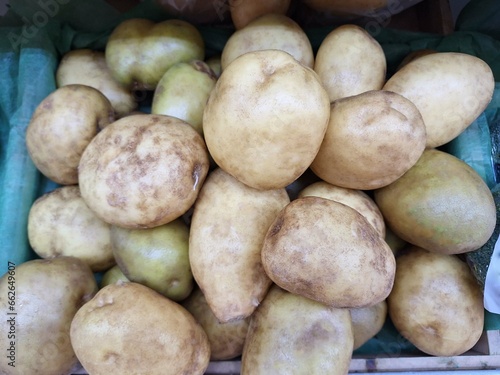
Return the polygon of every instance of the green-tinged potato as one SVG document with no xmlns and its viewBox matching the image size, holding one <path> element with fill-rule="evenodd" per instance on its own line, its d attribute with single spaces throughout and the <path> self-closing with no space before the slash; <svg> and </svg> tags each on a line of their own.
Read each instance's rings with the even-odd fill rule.
<svg viewBox="0 0 500 375">
<path fill-rule="evenodd" d="M 343 375 L 348 373 L 353 347 L 353 337 L 350 314 L 348 309 L 340 309 L 326 306 L 306 298 L 285 291 L 274 285 L 262 303 L 251 318 L 247 336 L 242 357 L 241 374 L 264 375 L 315 374 Z"/>
<path fill-rule="evenodd" d="M 197 287 L 186 300 L 182 304 L 194 317 L 198 323 L 202 326 L 208 338 L 210 344 L 211 360 L 215 361 L 232 359 L 241 355 L 243 350 L 243 346 L 246 338 L 250 318 L 241 319 L 233 322 L 224 323 L 220 323 L 215 316 L 209 306 L 201 290 Z"/>
<path fill-rule="evenodd" d="M 420 112 L 426 125 L 427 137 L 427 148 L 434 148 L 442 145 L 452 140 L 467 128 L 484 110 L 491 100 L 494 91 L 495 81 L 490 67 L 483 60 L 471 55 L 455 52 L 438 52 L 422 56 L 408 63 L 393 75 L 385 84 L 382 89 L 398 93 L 413 102 Z"/>
<path fill-rule="evenodd" d="M 99 287 L 101 289 L 108 285 L 113 284 L 121 280 L 121 281 L 126 282 L 130 281 L 123 273 L 117 264 L 108 270 L 103 274 L 100 282 Z"/>
<path fill-rule="evenodd" d="M 491 191 L 476 171 L 463 161 L 452 155 L 435 149 L 427 149 L 414 166 L 396 181 L 374 192 L 374 198 L 388 225 L 397 236 L 403 240 L 431 251 L 447 254 L 457 254 L 476 250 L 486 243 L 494 231 L 496 220 L 496 207 Z"/>
<path fill-rule="evenodd" d="M 117 117 L 121 117 L 131 112 L 137 107 L 137 103 L 131 90 L 117 82 L 112 76 L 110 71 L 106 63 L 104 52 L 87 49 L 78 49 L 67 52 L 62 58 L 58 66 L 56 73 L 56 82 L 58 87 L 65 86 L 71 84 L 80 84 L 90 86 L 100 91 L 108 98 L 116 113 Z"/>
<path fill-rule="evenodd" d="M 69 85 L 60 88 L 50 94 L 42 100 L 35 110 L 26 131 L 26 146 L 32 161 L 41 173 L 58 184 L 65 185 L 78 184 L 78 166 L 82 155 L 87 146 L 100 130 L 115 120 L 114 110 L 108 99 L 99 90 L 83 85 Z"/>
<path fill-rule="evenodd" d="M 257 18 L 266 14 L 286 14 L 290 6 L 291 0 L 255 0 L 251 1 L 229 0 L 231 19 L 236 29 L 240 29 L 244 27 L 249 23 Z"/>
<path fill-rule="evenodd" d="M 359 348 L 378 333 L 382 329 L 387 317 L 387 302 L 385 300 L 372 306 L 350 309 L 354 341 L 353 350 L 355 350 Z"/>
<path fill-rule="evenodd" d="M 415 164 L 425 149 L 426 141 L 425 125 L 418 110 L 412 102 L 398 94 L 381 90 L 375 90 L 337 100 L 331 104 L 331 112 L 327 130 L 319 151 L 311 165 L 311 169 L 323 180 L 331 184 L 348 188 L 362 190 L 372 190 L 389 184 L 396 180 Z"/>
<path fill-rule="evenodd" d="M 472 348 L 478 341 L 483 331 L 484 317 L 484 309 L 482 292 L 471 271 L 467 264 L 454 255 L 439 254 L 414 246 L 397 256 L 397 270 L 393 289 L 388 298 L 388 313 L 398 332 L 423 352 L 436 356 L 456 356 L 462 354 Z"/>
<path fill-rule="evenodd" d="M 333 307 L 351 308 L 364 307 L 376 304 L 387 297 L 392 287 L 395 271 L 395 259 L 391 250 L 383 238 L 366 219 L 363 215 L 354 209 L 339 202 L 319 197 L 308 196 L 296 199 L 282 209 L 267 231 L 262 248 L 262 260 L 265 271 L 274 282 L 284 289 Z"/>
<path fill-rule="evenodd" d="M 161 114 L 176 117 L 190 124 L 198 133 L 202 134 L 203 130 L 202 126 L 203 112 L 210 93 L 215 86 L 216 78 L 215 74 L 204 61 L 195 60 L 188 63 L 186 62 L 177 63 L 167 70 L 160 80 L 155 90 L 152 103 L 151 113 L 156 114 Z"/>
<path fill-rule="evenodd" d="M 298 62 L 307 67 L 312 68 L 314 64 L 314 56 L 311 44 L 305 32 L 293 19 L 281 14 L 267 14 L 257 18 L 241 29 L 232 34 L 224 46 L 221 57 L 221 62 L 222 70 L 225 70 L 230 63 L 239 56 L 249 52 L 264 50 L 278 50 L 286 52 L 293 56 Z M 251 76 L 247 78 L 255 78 Z"/>
<path fill-rule="evenodd" d="M 127 228 L 149 228 L 165 224 L 179 217 L 189 210 L 195 200 L 208 172 L 209 162 L 206 146 L 201 136 L 186 122 L 170 116 L 145 114 L 124 117 L 111 124 L 99 133 L 90 143 L 82 156 L 79 168 L 79 177 L 81 194 L 88 206 L 103 220 L 114 225 Z"/>
<path fill-rule="evenodd" d="M 0 337 L 0 343 L 4 349 L 3 357 L 0 363 L 0 373 L 4 375 L 23 375 L 27 374 L 48 375 L 70 374 L 79 364 L 70 340 L 70 325 L 79 308 L 92 298 L 97 291 L 97 284 L 91 269 L 82 261 L 76 258 L 62 256 L 54 259 L 39 259 L 27 261 L 18 265 L 8 263 L 8 270 L 0 280 L 0 310 L 4 316 L 3 333 Z"/>
<path fill-rule="evenodd" d="M 242 182 L 256 189 L 273 189 L 284 188 L 298 178 L 310 165 L 318 151 L 327 128 L 330 111 L 328 96 L 314 71 L 302 65 L 288 53 L 276 50 L 266 50 L 247 53 L 237 58 L 224 70 L 212 91 L 204 111 L 203 124 L 204 136 L 210 153 L 217 165 Z"/>
<path fill-rule="evenodd" d="M 317 52 L 314 68 L 327 92 L 331 102 L 346 97 L 360 94 L 367 91 L 380 90 L 385 82 L 387 65 L 384 52 L 380 44 L 364 29 L 356 25 L 348 24 L 336 28 L 324 38 Z"/>
<path fill-rule="evenodd" d="M 381 237 L 385 237 L 386 230 L 383 216 L 373 199 L 366 193 L 360 190 L 349 189 L 336 186 L 323 181 L 319 181 L 309 185 L 299 192 L 298 197 L 315 196 L 333 200 L 344 204 L 354 209 L 363 215 L 366 219 L 377 231 Z"/>
<path fill-rule="evenodd" d="M 29 242 L 34 251 L 42 258 L 54 258 L 62 255 L 73 256 L 82 260 L 95 272 L 105 271 L 114 265 L 115 261 L 111 247 L 110 234 L 110 226 L 95 215 L 89 208 L 81 196 L 79 187 L 75 185 L 60 187 L 42 196 L 35 201 L 29 211 L 27 228 Z"/>
<path fill-rule="evenodd" d="M 194 285 L 188 255 L 189 227 L 179 218 L 156 228 L 140 229 L 130 229 L 111 226 L 111 237 L 112 251 L 118 265 L 123 272 L 127 279 L 147 286 L 168 298 L 175 301 L 180 301 L 186 298 L 191 292 Z"/>
<path fill-rule="evenodd" d="M 105 52 L 106 62 L 114 78 L 119 82 L 129 88 L 138 89 L 154 90 L 157 84 L 168 69 L 176 63 L 190 61 L 195 59 L 203 60 L 205 52 L 204 41 L 198 29 L 190 23 L 179 19 L 170 19 L 157 23 L 146 19 L 136 18 L 123 21 L 112 31 L 107 42 Z"/>
<path fill-rule="evenodd" d="M 71 343 L 80 362 L 87 372 L 92 375 L 125 374 L 172 375 L 185 374 L 202 375 L 208 366 L 210 357 L 210 348 L 206 334 L 190 313 L 185 308 L 143 285 L 131 282 L 119 282 L 102 288 L 95 296 L 79 310 L 72 321 L 70 333 Z"/>
<path fill-rule="evenodd" d="M 261 248 L 267 230 L 281 209 L 290 202 L 285 189 L 267 190 L 262 191 L 248 187 L 220 169 L 215 169 L 208 177 L 195 204 L 191 223 L 189 245 L 189 256 L 193 275 L 214 314 L 221 323 L 239 320 L 250 316 L 265 296 L 272 283 L 263 268 L 261 258 Z"/>
</svg>

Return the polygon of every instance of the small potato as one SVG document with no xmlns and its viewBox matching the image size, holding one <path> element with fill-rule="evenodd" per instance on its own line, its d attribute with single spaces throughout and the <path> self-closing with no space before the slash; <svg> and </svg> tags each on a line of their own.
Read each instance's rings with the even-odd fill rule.
<svg viewBox="0 0 500 375">
<path fill-rule="evenodd" d="M 372 198 L 366 193 L 360 190 L 349 189 L 336 186 L 323 181 L 318 181 L 306 187 L 299 193 L 298 197 L 312 196 L 316 196 L 336 201 L 344 204 L 354 209 L 363 215 L 382 237 L 385 237 L 386 229 L 384 219 L 378 207 Z"/>
<path fill-rule="evenodd" d="M 291 0 L 255 0 L 251 1 L 231 0 L 229 1 L 230 7 L 231 18 L 236 29 L 240 29 L 244 27 L 249 23 L 255 19 L 266 14 L 274 13 L 275 14 L 286 14 L 290 6 Z"/>
<path fill-rule="evenodd" d="M 149 228 L 165 224 L 183 215 L 193 204 L 208 172 L 209 162 L 206 146 L 201 136 L 187 123 L 179 119 L 168 116 L 144 114 L 128 116 L 118 120 L 101 131 L 90 143 L 82 156 L 79 168 L 79 175 L 81 194 L 88 206 L 103 220 L 111 224 L 128 228 Z"/>
<path fill-rule="evenodd" d="M 90 86 L 102 92 L 110 101 L 116 113 L 117 117 L 121 117 L 131 112 L 137 107 L 137 103 L 131 90 L 117 82 L 112 76 L 110 71 L 106 63 L 104 52 L 87 49 L 80 49 L 70 51 L 63 56 L 56 72 L 56 78 L 57 86 L 60 87 L 72 84 L 80 84 Z"/>
<path fill-rule="evenodd" d="M 313 172 L 325 181 L 331 184 L 352 189 L 365 190 L 376 189 L 391 183 L 400 177 L 415 164 L 425 149 L 426 139 L 425 125 L 418 110 L 412 102 L 398 94 L 381 90 L 375 90 L 337 100 L 331 104 L 331 111 L 329 123 L 326 133 L 319 151 L 311 165 Z"/>
<path fill-rule="evenodd" d="M 73 256 L 82 260 L 95 272 L 105 271 L 114 265 L 115 261 L 111 247 L 110 230 L 110 225 L 100 219 L 90 210 L 81 196 L 79 186 L 64 186 L 44 195 L 35 201 L 30 210 L 28 218 L 28 239 L 33 250 L 42 258 L 54 258 L 62 255 Z"/>
<path fill-rule="evenodd" d="M 483 296 L 480 288 L 467 264 L 455 256 L 430 252 L 414 245 L 397 257 L 397 270 L 393 289 L 387 300 L 389 315 L 397 330 L 421 351 L 434 356 L 456 356 L 462 354 L 473 347 L 479 339 L 483 331 L 484 317 Z"/>
<path fill-rule="evenodd" d="M 427 137 L 426 148 L 434 148 L 440 146 L 452 140 L 467 128 L 484 110 L 491 100 L 494 91 L 495 81 L 490 67 L 482 60 L 474 56 L 462 53 L 450 52 L 438 52 L 422 56 L 410 62 L 394 74 L 385 84 L 382 89 L 398 93 L 413 102 L 421 114 L 426 127 Z"/>
<path fill-rule="evenodd" d="M 356 25 L 348 24 L 336 28 L 325 37 L 317 51 L 314 69 L 328 93 L 331 102 L 346 97 L 356 95 L 372 90 L 380 90 L 385 82 L 387 65 L 384 52 L 380 44 L 364 29 Z"/>
<path fill-rule="evenodd" d="M 108 99 L 99 90 L 83 85 L 68 85 L 58 89 L 45 98 L 36 108 L 26 131 L 26 143 L 28 152 L 36 167 L 48 178 L 61 185 L 72 185 L 78 183 L 78 166 L 82 154 L 89 143 L 95 137 L 99 130 L 115 120 L 114 110 Z"/>
<path fill-rule="evenodd" d="M 371 306 L 385 299 L 391 291 L 395 272 L 395 258 L 390 248 L 381 236 L 359 212 L 339 202 L 319 197 L 308 196 L 296 199 L 282 209 L 267 231 L 262 248 L 262 262 L 265 270 L 274 283 L 288 291 L 333 307 L 352 308 Z"/>
<path fill-rule="evenodd" d="M 360 308 L 354 308 L 350 310 L 354 340 L 353 351 L 359 348 L 378 333 L 382 329 L 387 317 L 387 303 L 385 299 L 379 303 L 372 306 Z"/>
<path fill-rule="evenodd" d="M 267 14 L 257 18 L 248 24 L 243 28 L 233 33 L 226 43 L 222 51 L 221 60 L 221 66 L 223 71 L 235 59 L 245 53 L 255 51 L 272 49 L 287 52 L 303 65 L 312 68 L 314 64 L 314 56 L 311 44 L 304 30 L 293 20 L 285 15 L 277 14 Z"/>
</svg>

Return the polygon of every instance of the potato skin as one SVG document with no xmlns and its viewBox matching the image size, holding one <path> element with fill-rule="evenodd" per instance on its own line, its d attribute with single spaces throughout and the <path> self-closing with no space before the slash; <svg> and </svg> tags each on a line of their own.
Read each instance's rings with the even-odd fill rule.
<svg viewBox="0 0 500 375">
<path fill-rule="evenodd" d="M 71 185 L 78 183 L 78 167 L 80 159 L 86 147 L 97 134 L 99 130 L 115 120 L 114 110 L 108 99 L 99 91 L 91 87 L 83 85 L 68 85 L 58 89 L 46 97 L 36 108 L 31 119 L 26 132 L 26 143 L 29 154 L 35 165 L 44 175 L 58 184 Z"/>
<path fill-rule="evenodd" d="M 265 271 L 274 282 L 284 289 L 333 307 L 352 308 L 369 306 L 380 302 L 388 296 L 392 287 L 395 271 L 395 258 L 389 246 L 363 215 L 342 203 L 319 197 L 308 196 L 294 200 L 282 210 L 268 229 L 262 248 L 262 261 Z"/>
<path fill-rule="evenodd" d="M 251 1 L 229 0 L 231 19 L 236 29 L 240 29 L 244 27 L 253 20 L 265 14 L 273 13 L 276 14 L 286 14 L 292 0 L 257 0 Z"/>
<path fill-rule="evenodd" d="M 374 305 L 366 307 L 350 309 L 354 341 L 353 350 L 360 348 L 364 344 L 378 333 L 382 328 L 386 320 L 388 307 L 387 306 L 387 301 L 385 300 Z"/>
<path fill-rule="evenodd" d="M 207 149 L 200 135 L 188 124 L 176 118 L 168 116 L 144 114 L 127 116 L 111 124 L 99 133 L 88 146 L 83 155 L 79 167 L 79 176 L 81 193 L 88 206 L 102 219 L 111 224 L 128 228 L 149 228 L 165 224 L 181 216 L 191 207 L 195 200 L 208 172 L 209 164 Z"/>
<path fill-rule="evenodd" d="M 477 342 L 482 334 L 484 321 L 484 310 L 482 293 L 468 266 L 455 256 L 430 252 L 416 246 L 412 246 L 398 256 L 396 276 L 393 289 L 388 298 L 388 310 L 392 321 L 400 333 L 419 349 L 428 354 L 438 356 L 453 356 L 462 354 L 473 347 Z"/>
</svg>

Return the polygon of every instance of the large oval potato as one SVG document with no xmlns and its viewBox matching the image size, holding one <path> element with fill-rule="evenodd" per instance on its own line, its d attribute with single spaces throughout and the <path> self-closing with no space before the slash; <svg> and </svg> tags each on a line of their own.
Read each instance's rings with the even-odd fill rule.
<svg viewBox="0 0 500 375">
<path fill-rule="evenodd" d="M 64 186 L 56 189 L 42 196 L 35 201 L 29 211 L 27 228 L 29 243 L 38 256 L 42 258 L 52 258 L 63 255 L 68 256 L 73 256 L 82 260 L 95 272 L 105 271 L 113 266 L 115 262 L 111 246 L 110 231 L 110 225 L 96 216 L 92 210 L 87 206 L 80 193 L 79 186 Z"/>
<path fill-rule="evenodd" d="M 327 92 L 331 102 L 346 97 L 360 94 L 367 91 L 380 90 L 385 83 L 387 66 L 384 52 L 380 44 L 364 29 L 357 25 L 347 24 L 336 28 L 327 35 L 321 43 L 317 52 L 315 61 L 314 68 Z"/>
<path fill-rule="evenodd" d="M 221 57 L 221 65 L 223 71 L 235 59 L 245 53 L 255 51 L 272 49 L 287 52 L 303 65 L 312 68 L 314 64 L 314 56 L 311 44 L 304 30 L 293 20 L 285 15 L 277 14 L 267 14 L 257 18 L 248 24 L 243 28 L 233 33 L 224 46 Z"/>
<path fill-rule="evenodd" d="M 398 94 L 381 90 L 375 90 L 337 100 L 331 104 L 331 112 L 328 127 L 323 142 L 311 166 L 314 173 L 324 180 L 334 185 L 361 190 L 371 190 L 387 185 L 396 180 L 415 164 L 425 149 L 426 139 L 425 125 L 418 110 L 412 102 Z"/>
<path fill-rule="evenodd" d="M 204 136 L 211 155 L 217 164 L 227 172 L 247 185 L 259 189 L 275 189 L 285 187 L 303 174 L 317 154 L 325 133 L 330 113 L 329 99 L 315 72 L 301 64 L 286 52 L 275 50 L 248 52 L 234 60 L 222 73 L 211 93 L 204 112 L 203 123 Z"/>
<path fill-rule="evenodd" d="M 88 206 L 102 219 L 111 224 L 128 228 L 148 228 L 165 224 L 183 215 L 193 204 L 208 172 L 209 162 L 206 146 L 201 136 L 188 124 L 177 118 L 161 115 L 139 114 L 125 117 L 112 123 L 98 134 L 88 146 L 82 156 L 79 168 L 79 177 L 81 194 Z"/>
<path fill-rule="evenodd" d="M 396 275 L 393 289 L 388 298 L 389 315 L 395 326 L 400 333 L 420 350 L 428 354 L 438 356 L 454 356 L 462 354 L 473 347 L 479 339 L 483 331 L 484 317 L 483 296 L 480 288 L 467 264 L 453 255 L 440 254 L 427 251 L 418 247 L 414 246 L 398 256 Z"/>
<path fill-rule="evenodd" d="M 456 137 L 482 113 L 491 100 L 494 91 L 495 81 L 490 67 L 482 60 L 474 56 L 462 53 L 452 52 L 439 52 L 422 56 L 408 63 L 393 75 L 385 84 L 383 89 L 398 93 L 413 102 L 420 112 L 426 126 L 428 148 L 433 148 L 443 145 Z"/>
<path fill-rule="evenodd" d="M 242 319 L 250 316 L 265 296 L 272 283 L 262 266 L 261 253 L 262 244 L 267 230 L 281 209 L 290 202 L 285 189 L 268 190 L 262 191 L 247 186 L 220 169 L 215 169 L 208 177 L 195 204 L 191 223 L 189 245 L 189 256 L 193 275 L 214 314 L 221 323 Z"/>
<path fill-rule="evenodd" d="M 284 289 L 333 307 L 354 308 L 374 305 L 385 299 L 391 291 L 395 272 L 395 259 L 391 249 L 380 235 L 361 214 L 352 208 L 335 201 L 319 197 L 310 196 L 296 199 L 282 209 L 267 231 L 262 248 L 262 261 L 266 272 L 275 283 Z"/>
<path fill-rule="evenodd" d="M 36 167 L 48 178 L 61 185 L 72 185 L 78 183 L 78 166 L 82 155 L 87 146 L 100 130 L 115 120 L 114 110 L 108 99 L 98 90 L 89 86 L 76 84 L 62 87 L 53 92 L 40 102 L 34 112 L 26 131 L 26 144 L 28 152 Z"/>
</svg>

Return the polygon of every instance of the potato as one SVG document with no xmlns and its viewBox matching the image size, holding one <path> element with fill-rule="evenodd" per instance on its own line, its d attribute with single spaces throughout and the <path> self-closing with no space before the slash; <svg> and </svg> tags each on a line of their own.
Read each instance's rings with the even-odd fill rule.
<svg viewBox="0 0 500 375">
<path fill-rule="evenodd" d="M 483 331 L 484 317 L 483 297 L 480 288 L 467 264 L 463 262 L 455 256 L 435 253 L 414 246 L 398 256 L 396 276 L 393 289 L 388 298 L 389 315 L 398 331 L 421 351 L 434 356 L 454 356 L 462 354 L 473 347 L 479 339 Z"/>
<path fill-rule="evenodd" d="M 252 316 L 242 357 L 241 370 L 242 375 L 316 374 L 342 375 L 347 374 L 352 354 L 353 342 L 353 337 L 349 310 L 328 307 L 306 298 L 285 291 L 274 285 L 270 290 L 262 304 Z"/>
<path fill-rule="evenodd" d="M 203 375 L 209 363 L 210 351 L 208 339 L 202 328 L 185 308 L 145 286 L 136 283 L 120 281 L 103 288 L 77 312 L 71 324 L 70 334 L 71 342 L 77 356 L 85 370 L 94 375 L 123 374 L 175 375 L 182 374 Z"/>
<path fill-rule="evenodd" d="M 374 305 L 366 307 L 350 309 L 351 318 L 354 341 L 353 350 L 355 350 L 359 348 L 372 338 L 382 329 L 387 317 L 387 304 L 386 300 L 384 300 Z"/>
<path fill-rule="evenodd" d="M 36 374 L 41 375 L 70 374 L 79 364 L 70 340 L 70 325 L 79 308 L 92 298 L 97 291 L 96 281 L 90 268 L 82 261 L 73 257 L 61 256 L 53 259 L 38 259 L 27 261 L 16 266 L 9 263 L 9 270 L 0 280 L 0 308 L 4 315 L 3 333 L 0 337 L 0 343 L 4 349 L 4 354 L 0 364 L 0 373 L 4 375 Z"/>
<path fill-rule="evenodd" d="M 88 206 L 103 220 L 111 224 L 128 228 L 148 228 L 162 225 L 174 220 L 187 212 L 194 202 L 208 172 L 209 162 L 206 146 L 201 136 L 188 124 L 179 119 L 168 116 L 144 114 L 125 117 L 111 124 L 98 134 L 89 145 L 82 156 L 79 168 L 79 177 L 81 194 Z"/>
<path fill-rule="evenodd" d="M 36 167 L 48 178 L 61 185 L 70 185 L 78 183 L 78 167 L 82 153 L 99 130 L 115 120 L 114 110 L 108 99 L 99 91 L 91 87 L 83 85 L 69 85 L 60 88 L 48 95 L 37 107 L 34 112 L 26 131 L 26 143 L 28 152 Z"/>
<path fill-rule="evenodd" d="M 303 65 L 312 68 L 314 64 L 314 56 L 311 44 L 304 30 L 293 20 L 285 15 L 277 14 L 267 14 L 257 18 L 241 29 L 232 34 L 224 46 L 221 57 L 221 66 L 223 71 L 235 59 L 245 53 L 249 52 L 272 49 L 287 52 Z"/>
<path fill-rule="evenodd" d="M 298 197 L 315 196 L 337 201 L 350 207 L 361 213 L 380 235 L 381 237 L 385 237 L 386 231 L 384 219 L 378 207 L 372 198 L 366 193 L 360 190 L 349 189 L 336 186 L 323 181 L 318 181 L 306 187 L 300 191 Z"/>
<path fill-rule="evenodd" d="M 317 52 L 314 68 L 327 92 L 331 102 L 346 97 L 360 94 L 367 91 L 380 90 L 385 82 L 387 65 L 384 51 L 378 42 L 365 30 L 358 25 L 348 24 L 336 28 L 327 35 L 321 43 Z"/>
<path fill-rule="evenodd" d="M 229 0 L 231 18 L 236 29 L 240 29 L 244 27 L 249 23 L 255 19 L 266 14 L 274 13 L 275 14 L 286 14 L 290 6 L 291 0 L 257 0 L 251 1 Z"/>
<path fill-rule="evenodd" d="M 72 84 L 80 84 L 90 86 L 100 91 L 107 97 L 114 109 L 117 117 L 121 117 L 133 111 L 137 106 L 137 102 L 132 92 L 124 86 L 120 84 L 113 78 L 109 69 L 106 63 L 104 52 L 87 49 L 78 49 L 67 52 L 62 58 L 58 66 L 56 73 L 56 78 L 57 86 L 60 87 Z"/>
<path fill-rule="evenodd" d="M 195 204 L 190 228 L 189 249 L 189 257 L 193 275 L 215 316 L 222 323 L 239 320 L 250 316 L 265 296 L 272 282 L 263 269 L 261 258 L 262 243 L 267 230 L 281 209 L 290 202 L 285 188 L 261 191 L 247 186 L 220 169 L 216 169 L 208 177 Z"/>
<path fill-rule="evenodd" d="M 366 190 L 372 190 L 387 185 L 396 180 L 415 164 L 425 149 L 426 136 L 424 124 L 418 110 L 410 101 L 400 95 L 387 91 L 376 90 L 334 101 L 331 105 L 331 113 L 327 130 L 319 151 L 311 165 L 311 169 L 322 179 L 331 184 L 351 189 Z"/>
<path fill-rule="evenodd" d="M 234 60 L 222 73 L 211 93 L 204 112 L 203 125 L 205 140 L 212 157 L 221 168 L 242 182 L 256 189 L 275 189 L 285 187 L 299 177 L 308 168 L 318 151 L 324 136 L 330 114 L 328 95 L 312 70 L 302 65 L 286 52 L 275 50 L 266 50 L 247 53 Z"/>
<path fill-rule="evenodd" d="M 63 186 L 43 195 L 34 202 L 29 212 L 27 229 L 29 242 L 34 251 L 42 258 L 52 258 L 63 255 L 68 256 L 73 256 L 82 260 L 95 272 L 105 271 L 113 266 L 115 262 L 111 246 L 110 233 L 110 225 L 100 219 L 88 207 L 81 196 L 79 186 Z"/>
<path fill-rule="evenodd" d="M 427 139 L 426 148 L 434 148 L 440 146 L 452 140 L 467 128 L 484 110 L 491 100 L 493 94 L 495 82 L 491 69 L 484 61 L 474 56 L 462 53 L 452 52 L 439 52 L 425 55 L 411 61 L 393 75 L 386 83 L 382 89 L 395 92 L 413 102 L 420 112 L 426 126 Z"/>
<path fill-rule="evenodd" d="M 364 307 L 376 304 L 385 299 L 391 290 L 395 272 L 395 261 L 393 253 L 383 238 L 361 214 L 352 208 L 335 201 L 319 197 L 310 196 L 296 199 L 282 209 L 267 231 L 262 248 L 262 262 L 265 270 L 271 279 L 282 288 L 292 293 L 298 294 L 333 307 L 352 308 Z"/>
<path fill-rule="evenodd" d="M 313 9 L 322 12 L 329 12 L 336 15 L 345 16 L 357 16 L 364 15 L 368 16 L 373 15 L 373 12 L 386 8 L 389 2 L 388 0 L 311 0 L 301 0 L 306 4 Z M 400 4 L 395 4 L 397 8 Z"/>
</svg>

